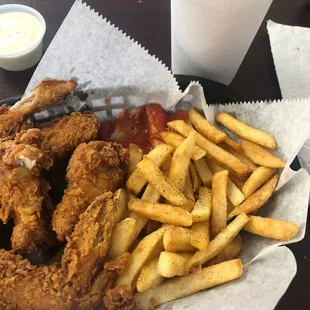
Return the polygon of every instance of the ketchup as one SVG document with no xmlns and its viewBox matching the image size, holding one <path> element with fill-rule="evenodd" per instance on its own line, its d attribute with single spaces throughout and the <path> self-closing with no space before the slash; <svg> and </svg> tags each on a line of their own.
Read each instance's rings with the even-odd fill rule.
<svg viewBox="0 0 310 310">
<path fill-rule="evenodd" d="M 188 112 L 184 110 L 180 110 L 175 113 L 173 112 L 166 112 L 162 106 L 158 103 L 153 103 L 142 107 L 129 109 L 122 112 L 113 119 L 104 121 L 101 125 L 99 131 L 99 139 L 108 142 L 113 141 L 121 144 L 127 148 L 130 143 L 134 143 L 143 149 L 144 153 L 149 152 L 152 146 L 155 141 L 162 140 L 160 135 L 167 127 L 167 122 L 174 120 L 180 119 L 187 122 L 189 118 Z"/>
</svg>

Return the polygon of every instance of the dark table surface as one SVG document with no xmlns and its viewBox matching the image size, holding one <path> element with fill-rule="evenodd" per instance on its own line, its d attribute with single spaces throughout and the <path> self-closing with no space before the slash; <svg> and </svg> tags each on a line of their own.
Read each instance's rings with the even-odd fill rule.
<svg viewBox="0 0 310 310">
<path fill-rule="evenodd" d="M 231 85 L 238 92 L 247 100 L 279 99 L 281 96 L 273 63 L 266 27 L 266 20 L 270 19 L 276 22 L 291 25 L 310 27 L 310 11 L 305 0 L 274 0 L 238 72 Z M 170 0 L 143 0 L 143 5 L 136 5 L 136 0 L 88 0 L 87 3 L 134 38 L 170 67 L 171 62 L 170 47 Z M 310 235 L 308 231 L 304 240 L 296 244 L 291 245 L 290 249 L 294 252 L 298 265 L 298 272 L 286 293 L 280 301 L 276 309 L 310 309 L 309 297 L 310 293 L 310 246 L 306 244 L 310 241 Z M 47 31 L 44 41 L 45 48 L 48 46 L 71 6 L 75 0 L 16 0 L 12 1 L 0 0 L 0 5 L 14 2 L 31 6 L 40 11 L 46 19 Z M 0 69 L 0 100 L 18 94 L 22 94 L 35 68 L 33 68 L 22 72 L 8 72 Z"/>
</svg>

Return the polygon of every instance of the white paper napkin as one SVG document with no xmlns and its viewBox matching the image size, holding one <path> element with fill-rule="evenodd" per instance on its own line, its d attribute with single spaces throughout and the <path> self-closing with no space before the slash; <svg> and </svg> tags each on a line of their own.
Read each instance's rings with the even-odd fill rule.
<svg viewBox="0 0 310 310">
<path fill-rule="evenodd" d="M 310 97 L 310 29 L 302 27 L 282 25 L 269 20 L 267 24 L 273 58 L 278 79 L 283 99 L 306 98 Z M 304 168 L 310 173 L 310 132 L 309 137 L 306 143 L 301 150 L 298 157 L 299 157 L 301 165 Z M 309 115 L 309 123 L 310 121 L 310 113 Z"/>
<path fill-rule="evenodd" d="M 224 1 L 212 0 L 171 0 L 172 65 L 172 69 L 175 74 L 186 74 L 209 78 L 227 85 L 231 82 L 234 77 L 273 0 L 228 0 Z"/>
</svg>

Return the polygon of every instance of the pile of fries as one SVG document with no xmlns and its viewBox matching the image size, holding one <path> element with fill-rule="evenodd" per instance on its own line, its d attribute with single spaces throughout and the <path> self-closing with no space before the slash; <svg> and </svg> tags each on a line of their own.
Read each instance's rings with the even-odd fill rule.
<svg viewBox="0 0 310 310">
<path fill-rule="evenodd" d="M 116 285 L 130 285 L 136 293 L 135 300 L 139 308 L 146 309 L 237 279 L 242 275 L 242 261 L 237 258 L 242 249 L 242 239 L 239 233 L 242 230 L 261 236 L 281 240 L 289 240 L 295 236 L 299 227 L 293 223 L 256 216 L 256 211 L 264 205 L 272 195 L 276 187 L 278 179 L 277 169 L 285 167 L 285 163 L 265 148 L 276 149 L 276 143 L 271 135 L 242 123 L 226 113 L 219 113 L 215 120 L 242 138 L 238 144 L 225 133 L 217 128 L 193 109 L 189 111 L 190 122 L 176 120 L 168 123 L 168 129 L 161 134 L 164 143 L 158 145 L 146 155 L 135 145 L 130 145 L 130 165 L 126 187 L 129 203 L 125 202 L 126 190 L 120 190 L 125 212 L 129 212 L 127 217 L 119 222 L 114 232 L 109 253 L 109 258 L 114 259 L 126 251 L 132 252 L 128 267 L 117 278 Z"/>
</svg>

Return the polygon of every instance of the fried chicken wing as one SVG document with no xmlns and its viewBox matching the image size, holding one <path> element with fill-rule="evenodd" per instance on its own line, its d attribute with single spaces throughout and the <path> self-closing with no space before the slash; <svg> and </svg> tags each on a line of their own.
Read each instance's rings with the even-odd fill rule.
<svg viewBox="0 0 310 310">
<path fill-rule="evenodd" d="M 70 234 L 74 226 L 77 222 L 79 215 L 83 213 L 91 201 L 96 197 L 107 191 L 115 191 L 122 184 L 128 162 L 128 151 L 119 144 L 115 143 L 109 143 L 101 141 L 93 141 L 87 144 L 85 143 L 79 145 L 74 152 L 68 164 L 66 177 L 68 184 L 67 188 L 61 201 L 53 215 L 53 228 L 56 233 L 59 240 L 64 240 L 67 235 Z"/>
<path fill-rule="evenodd" d="M 56 103 L 61 100 L 64 96 L 73 91 L 77 87 L 77 83 L 74 81 L 67 81 L 51 79 L 43 79 L 36 88 L 31 91 L 28 95 L 24 97 L 13 106 L 11 108 L 4 105 L 0 107 L 0 138 L 12 137 L 22 129 L 25 120 L 35 113 L 44 110 L 48 106 Z"/>
<path fill-rule="evenodd" d="M 98 117 L 93 113 L 83 113 L 75 112 L 70 115 L 55 119 L 42 129 L 43 140 L 42 141 L 41 148 L 43 151 L 47 151 L 51 153 L 52 158 L 57 159 L 70 155 L 79 144 L 88 142 L 96 139 L 100 124 Z"/>
<path fill-rule="evenodd" d="M 47 242 L 48 236 L 47 221 L 50 221 L 52 213 L 48 203 L 49 199 L 48 195 L 49 185 L 40 177 L 40 171 L 43 166 L 51 164 L 44 159 L 44 153 L 34 145 L 20 143 L 16 140 L 5 140 L 0 145 L 0 200 L 1 204 L 0 213 L 0 218 L 5 225 L 11 217 L 13 218 L 15 225 L 11 239 L 13 249 L 29 252 L 33 250 L 39 244 Z"/>
<path fill-rule="evenodd" d="M 51 309 L 60 310 L 83 309 L 95 309 L 95 306 L 102 306 L 102 292 L 95 294 L 96 290 L 92 291 L 93 284 L 96 283 L 96 277 L 102 268 L 109 244 L 112 233 L 115 226 L 115 221 L 114 216 L 117 208 L 112 193 L 105 193 L 95 199 L 81 216 L 71 236 L 68 237 L 68 242 L 64 254 L 62 258 L 61 267 L 57 265 L 47 266 L 32 266 L 29 261 L 11 252 L 0 250 L 0 305 L 7 309 L 10 308 L 20 310 L 47 310 Z M 105 287 L 100 286 L 104 293 Z"/>
</svg>

